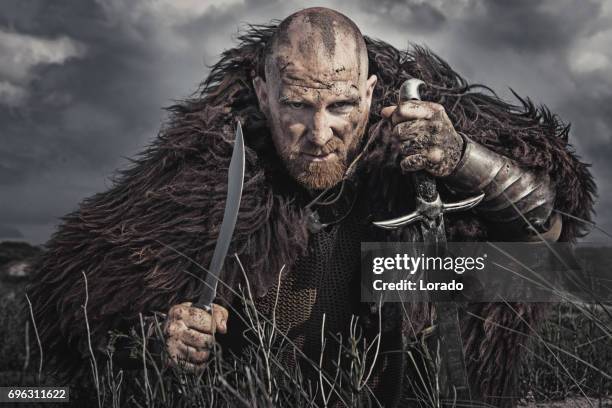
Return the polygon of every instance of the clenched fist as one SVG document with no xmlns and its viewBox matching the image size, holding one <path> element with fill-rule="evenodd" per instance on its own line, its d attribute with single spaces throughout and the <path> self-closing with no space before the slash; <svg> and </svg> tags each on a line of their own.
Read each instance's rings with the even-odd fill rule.
<svg viewBox="0 0 612 408">
<path fill-rule="evenodd" d="M 450 175 L 459 163 L 461 156 L 464 142 L 462 138 L 455 130 L 442 105 L 426 101 L 410 100 L 395 106 L 385 107 L 381 112 L 382 116 L 390 120 L 392 125 L 391 130 L 392 134 L 391 140 L 395 141 L 394 145 L 399 149 L 399 154 L 402 159 L 401 167 L 404 172 L 425 170 L 434 176 L 441 177 Z"/>
<path fill-rule="evenodd" d="M 204 368 L 213 346 L 215 333 L 227 333 L 227 327 L 228 311 L 221 306 L 213 304 L 212 314 L 199 308 L 193 307 L 191 301 L 170 307 L 164 327 L 166 347 L 169 357 L 168 363 L 172 366 L 181 366 L 192 372 L 199 372 Z"/>
</svg>

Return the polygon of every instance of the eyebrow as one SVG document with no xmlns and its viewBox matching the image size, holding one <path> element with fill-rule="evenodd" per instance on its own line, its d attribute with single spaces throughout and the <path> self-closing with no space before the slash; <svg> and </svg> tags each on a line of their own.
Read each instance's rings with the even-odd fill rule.
<svg viewBox="0 0 612 408">
<path fill-rule="evenodd" d="M 348 99 L 355 98 L 359 99 L 359 93 L 353 86 L 346 93 L 342 93 L 338 95 L 338 99 L 343 98 Z M 279 95 L 279 100 L 285 99 L 289 99 L 293 97 L 286 94 L 292 94 L 296 93 L 289 88 L 288 90 L 282 91 L 279 92 L 280 96 Z M 291 84 L 290 86 L 299 88 L 320 89 L 330 89 L 328 88 L 321 88 L 302 85 Z M 299 95 L 295 95 L 295 97 L 299 97 Z"/>
<path fill-rule="evenodd" d="M 332 103 L 342 102 L 346 102 L 350 103 L 355 104 L 359 103 L 360 99 L 361 98 L 357 95 L 351 95 L 347 96 L 342 96 L 337 98 L 332 101 Z M 301 102 L 306 102 L 300 97 L 291 97 L 286 95 L 282 95 L 284 96 L 279 97 L 278 102 L 281 103 L 285 103 L 289 101 L 298 100 Z"/>
</svg>

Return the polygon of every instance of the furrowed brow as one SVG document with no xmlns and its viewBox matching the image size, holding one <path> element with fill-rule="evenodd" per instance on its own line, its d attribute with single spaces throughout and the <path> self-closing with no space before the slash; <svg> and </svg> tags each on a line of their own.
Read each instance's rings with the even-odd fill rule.
<svg viewBox="0 0 612 408">
<path fill-rule="evenodd" d="M 280 104 L 281 103 L 289 101 L 306 101 L 310 100 L 309 95 L 305 93 L 298 90 L 292 89 L 288 87 L 279 92 L 278 100 Z"/>
<path fill-rule="evenodd" d="M 359 95 L 342 95 L 344 96 L 339 96 L 333 101 L 338 102 L 357 103 L 359 103 L 360 99 Z"/>
</svg>

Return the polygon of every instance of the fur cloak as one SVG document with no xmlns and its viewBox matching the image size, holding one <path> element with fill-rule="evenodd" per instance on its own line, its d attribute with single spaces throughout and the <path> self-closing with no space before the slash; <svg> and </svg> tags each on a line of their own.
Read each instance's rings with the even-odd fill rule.
<svg viewBox="0 0 612 408">
<path fill-rule="evenodd" d="M 309 235 L 304 208 L 278 176 L 285 173 L 268 135 L 265 119 L 259 110 L 251 79 L 256 75 L 263 75 L 263 50 L 276 26 L 252 26 L 240 39 L 239 45 L 224 52 L 197 94 L 169 108 L 170 117 L 157 138 L 127 169 L 119 173 L 110 189 L 84 200 L 76 211 L 64 217 L 62 225 L 47 244 L 47 252 L 40 261 L 29 292 L 47 365 L 71 376 L 90 367 L 86 359 L 87 337 L 84 311 L 86 275 L 88 293 L 87 314 L 94 348 L 104 347 L 108 331 L 138 321 L 139 313 L 166 312 L 171 305 L 196 298 L 201 284 L 185 270 L 199 273 L 188 258 L 206 267 L 212 256 L 223 214 L 226 191 L 226 173 L 229 164 L 236 120 L 242 122 L 247 146 L 245 183 L 243 198 L 231 250 L 238 252 L 255 294 L 262 295 L 274 282 L 283 264 L 290 265 L 306 249 Z M 545 107 L 536 108 L 528 99 L 519 99 L 518 107 L 502 101 L 486 87 L 469 84 L 438 57 L 420 46 L 402 52 L 383 42 L 366 38 L 369 57 L 369 73 L 378 76 L 370 116 L 370 131 L 379 121 L 381 108 L 395 103 L 400 84 L 411 75 L 430 83 L 422 98 L 443 104 L 457 131 L 529 168 L 548 172 L 558 190 L 554 208 L 588 222 L 591 216 L 595 187 L 587 166 L 579 161 L 568 142 L 569 128 Z M 486 304 L 475 311 L 486 319 L 464 326 L 471 377 L 490 395 L 500 395 L 509 385 L 503 375 L 504 369 L 515 370 L 513 355 L 520 340 L 516 335 L 500 334 L 493 321 L 522 332 L 528 331 L 525 320 L 513 319 L 502 308 Z M 371 175 L 373 196 L 390 215 L 398 213 L 395 183 L 401 178 L 394 158 L 389 156 L 380 139 L 371 145 L 364 170 Z M 449 240 L 487 239 L 486 227 L 474 215 L 448 219 Z M 564 216 L 561 240 L 571 241 L 585 233 L 586 223 Z M 235 287 L 241 275 L 237 262 L 228 260 L 222 277 L 229 287 Z M 537 312 L 525 306 L 520 312 L 528 319 Z M 222 285 L 220 294 L 227 297 L 230 292 Z"/>
</svg>

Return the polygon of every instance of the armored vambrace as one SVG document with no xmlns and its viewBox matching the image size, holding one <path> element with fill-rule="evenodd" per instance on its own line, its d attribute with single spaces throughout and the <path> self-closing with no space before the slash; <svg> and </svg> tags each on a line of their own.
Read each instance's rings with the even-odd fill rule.
<svg viewBox="0 0 612 408">
<path fill-rule="evenodd" d="M 455 191 L 465 193 L 485 193 L 485 197 L 476 209 L 481 216 L 494 223 L 504 227 L 510 233 L 537 240 L 538 236 L 550 241 L 557 241 L 561 230 L 561 218 L 556 214 L 551 216 L 555 195 L 555 191 L 548 174 L 523 169 L 514 161 L 472 141 L 463 135 L 466 144 L 463 156 L 454 172 L 446 178 L 448 186 Z"/>
</svg>

